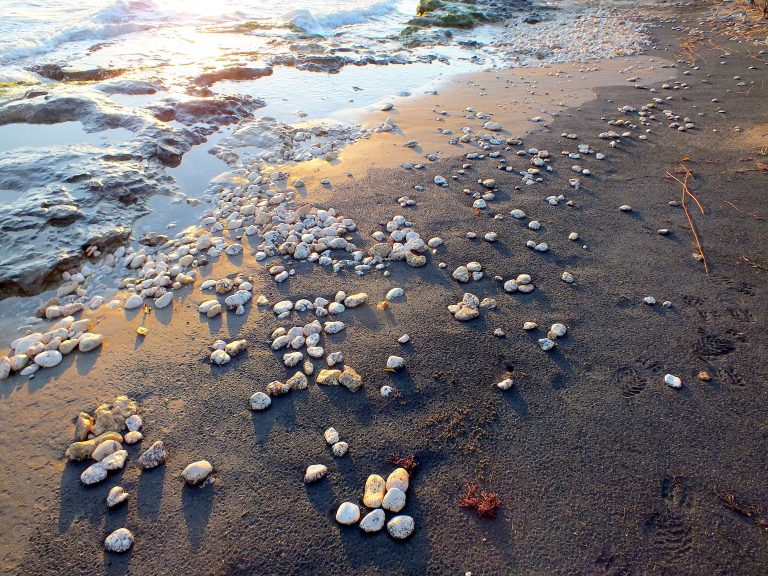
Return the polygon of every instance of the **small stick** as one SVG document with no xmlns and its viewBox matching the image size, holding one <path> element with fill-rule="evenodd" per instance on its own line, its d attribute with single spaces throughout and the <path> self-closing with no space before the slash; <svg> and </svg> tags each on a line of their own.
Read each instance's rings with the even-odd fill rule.
<svg viewBox="0 0 768 576">
<path fill-rule="evenodd" d="M 755 220 L 759 221 L 763 221 L 766 219 L 753 213 L 747 213 L 740 209 L 732 203 L 724 200 L 723 202 L 729 205 L 741 213 L 749 216 Z"/>
<path fill-rule="evenodd" d="M 698 249 L 701 255 L 704 266 L 705 274 L 709 275 L 709 270 L 708 263 L 701 244 L 700 239 L 692 218 L 688 209 L 686 200 L 688 196 L 694 199 L 702 214 L 704 214 L 703 207 L 694 194 L 690 190 L 688 186 L 689 177 L 693 179 L 692 172 L 682 165 L 681 168 L 685 173 L 684 180 L 681 180 L 668 171 L 667 175 L 675 180 L 682 185 L 682 204 Z"/>
</svg>

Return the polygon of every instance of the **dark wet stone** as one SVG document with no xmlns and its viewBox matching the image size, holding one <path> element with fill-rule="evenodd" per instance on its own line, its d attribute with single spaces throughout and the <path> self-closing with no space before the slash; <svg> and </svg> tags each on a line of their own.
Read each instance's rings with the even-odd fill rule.
<svg viewBox="0 0 768 576">
<path fill-rule="evenodd" d="M 85 261 L 84 248 L 94 244 L 103 252 L 113 249 L 130 238 L 132 222 L 148 212 L 146 200 L 150 195 L 159 192 L 170 193 L 175 187 L 172 178 L 166 175 L 158 162 L 142 162 L 140 156 L 131 155 L 132 160 L 123 162 L 110 161 L 96 148 L 83 147 L 78 149 L 56 148 L 34 151 L 8 151 L 0 160 L 0 188 L 19 192 L 18 199 L 3 205 L 0 214 L 0 298 L 12 295 L 32 295 L 43 291 L 59 280 L 62 271 Z"/>
<path fill-rule="evenodd" d="M 194 84 L 200 86 L 210 86 L 219 81 L 224 80 L 250 80 L 272 75 L 273 69 L 270 67 L 229 67 L 216 71 L 202 74 L 196 77 L 193 81 Z"/>
<path fill-rule="evenodd" d="M 273 66 L 295 66 L 297 61 L 296 55 L 288 54 L 280 54 L 276 55 L 270 59 L 270 64 Z"/>
<path fill-rule="evenodd" d="M 91 245 L 115 247 L 129 238 L 134 221 L 149 212 L 147 198 L 156 193 L 171 194 L 179 191 L 174 179 L 166 173 L 165 166 L 177 166 L 190 147 L 201 144 L 220 126 L 240 121 L 264 105 L 263 101 L 245 96 L 220 96 L 183 101 L 167 99 L 149 108 L 154 115 L 142 114 L 111 100 L 102 90 L 85 90 L 59 85 L 49 92 L 0 104 L 0 125 L 16 123 L 52 124 L 79 120 L 87 131 L 94 132 L 120 127 L 132 131 L 125 142 L 112 142 L 109 149 L 86 145 L 10 150 L 0 157 L 0 189 L 16 193 L 15 199 L 0 206 L 0 297 L 37 294 L 59 281 L 63 270 L 79 265 L 85 259 L 84 248 Z M 141 86 L 126 81 L 106 89 L 141 90 Z M 156 117 L 181 122 L 182 127 L 164 124 Z"/>
<path fill-rule="evenodd" d="M 315 72 L 338 73 L 343 66 L 348 62 L 344 57 L 333 55 L 304 55 L 298 57 L 296 61 L 295 67 L 300 70 Z"/>
<path fill-rule="evenodd" d="M 185 146 L 180 142 L 170 138 L 168 138 L 156 143 L 156 156 L 162 163 L 168 166 L 175 167 L 181 163 L 182 156 L 189 149 L 189 145 Z"/>
<path fill-rule="evenodd" d="M 530 14 L 523 18 L 523 22 L 527 24 L 536 24 L 541 22 L 545 19 L 540 15 L 535 13 L 531 14 Z"/>
<path fill-rule="evenodd" d="M 165 122 L 175 120 L 181 123 L 190 125 L 202 122 L 219 125 L 231 124 L 251 115 L 257 109 L 265 106 L 265 101 L 247 96 L 218 96 L 214 98 L 203 98 L 191 99 L 183 102 L 168 100 L 153 104 L 149 108 L 156 118 Z"/>
<path fill-rule="evenodd" d="M 143 245 L 151 247 L 155 247 L 164 244 L 168 239 L 167 235 L 162 235 L 155 232 L 148 232 L 139 239 L 139 243 Z"/>
<path fill-rule="evenodd" d="M 52 124 L 70 121 L 80 121 L 87 131 L 98 131 L 110 128 L 123 127 L 130 129 L 138 127 L 146 121 L 112 103 L 107 96 L 96 93 L 76 93 L 65 90 L 60 93 L 42 93 L 22 99 L 10 101 L 0 105 L 0 125 L 15 123 Z"/>
<path fill-rule="evenodd" d="M 96 88 L 106 94 L 146 95 L 154 94 L 165 89 L 160 83 L 147 81 L 135 80 L 128 80 L 124 79 L 103 83 Z"/>
<path fill-rule="evenodd" d="M 66 69 L 59 65 L 55 64 L 45 64 L 29 67 L 29 71 L 51 80 L 65 82 L 77 82 L 100 81 L 119 76 L 125 73 L 127 69 L 111 69 L 97 68 L 86 70 L 76 70 Z"/>
</svg>

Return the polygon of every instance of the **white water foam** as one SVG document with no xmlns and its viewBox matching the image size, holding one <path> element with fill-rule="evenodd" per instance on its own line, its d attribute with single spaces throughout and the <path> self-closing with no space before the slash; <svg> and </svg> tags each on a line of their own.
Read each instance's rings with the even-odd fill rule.
<svg viewBox="0 0 768 576">
<path fill-rule="evenodd" d="M 346 6 L 342 5 L 331 11 L 323 13 L 316 13 L 309 9 L 303 8 L 286 13 L 280 18 L 283 22 L 293 24 L 312 34 L 329 35 L 341 27 L 365 23 L 371 20 L 379 19 L 395 12 L 415 13 L 415 1 L 412 8 L 411 3 L 400 0 L 381 0 L 370 4 L 356 2 Z"/>
<path fill-rule="evenodd" d="M 209 2 L 200 0 L 114 0 L 106 6 L 99 0 L 62 0 L 54 6 L 46 2 L 26 2 L 22 0 L 7 0 L 0 23 L 0 65 L 13 63 L 26 58 L 48 54 L 54 56 L 57 49 L 71 43 L 90 43 L 105 41 L 161 27 L 199 26 L 254 21 L 293 23 L 312 34 L 331 35 L 340 27 L 384 21 L 390 17 L 403 22 L 415 14 L 417 0 L 330 0 L 308 10 L 305 0 L 221 0 L 214 10 Z"/>
</svg>

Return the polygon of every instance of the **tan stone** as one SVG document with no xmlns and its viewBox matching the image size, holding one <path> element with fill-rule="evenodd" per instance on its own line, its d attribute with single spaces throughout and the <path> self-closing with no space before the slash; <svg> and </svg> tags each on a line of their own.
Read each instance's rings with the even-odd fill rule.
<svg viewBox="0 0 768 576">
<path fill-rule="evenodd" d="M 389 490 L 396 487 L 404 492 L 407 492 L 409 485 L 409 472 L 403 468 L 396 468 L 388 477 L 386 483 L 386 489 Z"/>
<path fill-rule="evenodd" d="M 330 369 L 322 369 L 318 374 L 316 380 L 317 384 L 320 385 L 335 386 L 339 385 L 339 379 L 342 374 L 342 370 Z"/>
<path fill-rule="evenodd" d="M 97 442 L 94 440 L 85 440 L 87 441 L 73 442 L 68 448 L 65 453 L 66 457 L 73 461 L 77 461 L 89 459 L 97 446 Z"/>
<path fill-rule="evenodd" d="M 88 439 L 94 439 L 97 445 L 107 441 L 113 440 L 117 442 L 122 443 L 123 439 L 122 435 L 116 432 L 106 432 L 102 434 Z"/>
<path fill-rule="evenodd" d="M 97 445 L 91 456 L 94 460 L 99 461 L 103 460 L 106 457 L 122 449 L 121 444 L 114 440 L 108 440 Z"/>
<path fill-rule="evenodd" d="M 94 419 L 86 413 L 82 412 L 78 416 L 75 425 L 75 438 L 79 441 L 83 441 L 87 439 L 94 423 Z"/>
<path fill-rule="evenodd" d="M 301 372 L 297 372 L 288 379 L 286 383 L 291 389 L 296 390 L 302 390 L 308 388 L 308 380 L 305 374 Z"/>
<path fill-rule="evenodd" d="M 343 371 L 338 378 L 339 383 L 354 393 L 363 386 L 362 377 L 354 369 L 349 366 L 345 366 Z"/>
<path fill-rule="evenodd" d="M 58 348 L 59 352 L 63 355 L 66 355 L 72 352 L 79 344 L 79 340 L 75 339 L 69 339 L 62 341 Z"/>
<path fill-rule="evenodd" d="M 379 508 L 382 504 L 383 499 L 385 495 L 385 482 L 383 478 L 376 474 L 372 474 L 367 478 L 365 485 L 365 490 L 363 498 L 363 504 L 370 509 Z"/>
</svg>

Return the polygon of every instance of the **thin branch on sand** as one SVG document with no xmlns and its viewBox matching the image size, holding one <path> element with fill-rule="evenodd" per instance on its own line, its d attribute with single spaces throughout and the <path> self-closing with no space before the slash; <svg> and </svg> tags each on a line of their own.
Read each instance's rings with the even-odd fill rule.
<svg viewBox="0 0 768 576">
<path fill-rule="evenodd" d="M 709 269 L 708 264 L 698 233 L 687 205 L 687 198 L 690 197 L 695 201 L 703 216 L 705 210 L 698 199 L 689 188 L 688 183 L 690 180 L 694 180 L 693 174 L 688 168 L 681 164 L 679 169 L 674 172 L 685 174 L 682 180 L 669 171 L 667 172 L 667 176 L 677 181 L 682 187 L 682 200 L 681 202 L 687 218 L 697 246 L 703 262 L 705 273 L 709 275 Z"/>
<path fill-rule="evenodd" d="M 754 213 L 749 213 L 745 212 L 732 203 L 724 200 L 723 202 L 728 205 L 729 205 L 739 212 L 748 216 L 757 221 L 763 221 L 766 219 Z"/>
</svg>

